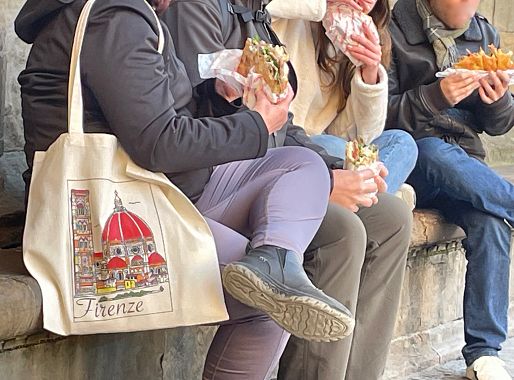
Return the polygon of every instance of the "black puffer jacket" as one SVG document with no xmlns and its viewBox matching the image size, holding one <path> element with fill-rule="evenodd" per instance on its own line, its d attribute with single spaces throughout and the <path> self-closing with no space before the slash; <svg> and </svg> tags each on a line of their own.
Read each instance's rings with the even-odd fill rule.
<svg viewBox="0 0 514 380">
<path fill-rule="evenodd" d="M 246 110 L 226 117 L 193 119 L 186 106 L 192 101 L 192 88 L 183 65 L 176 57 L 169 31 L 165 27 L 166 41 L 163 55 L 158 54 L 158 30 L 156 18 L 143 0 L 100 0 L 93 6 L 85 36 L 81 59 L 86 132 L 114 133 L 132 159 L 141 166 L 152 171 L 163 172 L 193 200 L 198 198 L 210 176 L 212 166 L 232 161 L 250 159 L 262 156 L 267 152 L 268 131 L 259 113 Z M 85 0 L 28 0 L 18 15 L 15 24 L 17 34 L 25 41 L 33 44 L 26 68 L 19 76 L 21 87 L 28 170 L 24 178 L 29 183 L 34 151 L 45 151 L 67 128 L 67 86 L 70 56 L 74 29 Z"/>
<path fill-rule="evenodd" d="M 440 81 L 435 76 L 437 69 L 434 52 L 422 28 L 422 23 L 413 0 L 399 0 L 394 7 L 392 20 L 390 28 L 393 45 L 393 60 L 389 75 L 389 105 L 386 129 L 400 128 L 409 132 L 417 139 L 429 136 L 441 137 L 447 141 L 458 144 L 471 155 L 480 159 L 485 158 L 485 151 L 478 135 L 483 132 L 492 135 L 500 135 L 509 131 L 514 125 L 514 99 L 509 90 L 504 97 L 491 105 L 482 102 L 477 91 L 454 107 L 447 102 L 440 88 Z M 475 15 L 468 30 L 455 41 L 460 55 L 466 54 L 466 49 L 477 51 L 481 47 L 488 52 L 488 44 L 500 45 L 499 33 L 483 16 Z"/>
</svg>

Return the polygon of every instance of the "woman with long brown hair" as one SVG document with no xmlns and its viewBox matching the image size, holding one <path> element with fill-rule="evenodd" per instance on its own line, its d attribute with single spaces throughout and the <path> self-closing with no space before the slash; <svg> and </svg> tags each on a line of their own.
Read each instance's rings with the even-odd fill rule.
<svg viewBox="0 0 514 380">
<path fill-rule="evenodd" d="M 286 46 L 298 78 L 297 95 L 291 106 L 295 123 L 303 127 L 314 142 L 325 147 L 331 155 L 344 157 L 346 141 L 359 137 L 367 143 L 372 142 L 379 146 L 381 160 L 389 171 L 388 182 L 390 192 L 395 192 L 407 177 L 414 166 L 417 156 L 416 144 L 407 133 L 397 130 L 383 131 L 387 114 L 388 84 L 386 69 L 390 60 L 391 43 L 387 28 L 390 16 L 388 0 L 337 0 L 299 0 L 293 3 L 289 0 L 273 0 L 266 8 L 273 17 L 272 27 Z M 307 260 L 304 266 L 315 284 L 327 293 L 337 296 L 356 316 L 355 329 L 350 339 L 332 343 L 307 342 L 291 337 L 281 359 L 278 380 L 309 380 L 313 379 L 334 380 L 379 380 L 383 373 L 396 319 L 405 264 L 404 258 L 394 258 L 388 241 L 384 237 L 386 223 L 373 232 L 373 218 L 369 214 L 375 206 L 363 207 L 353 215 L 356 220 L 337 225 L 343 236 L 349 236 L 348 241 L 361 244 L 351 250 L 341 251 L 331 258 Z M 362 33 L 351 35 L 352 43 L 347 50 L 352 59 L 338 51 L 327 35 L 324 25 L 333 17 L 332 9 L 341 5 L 346 6 L 347 11 L 365 19 L 370 15 L 374 24 L 362 28 Z M 336 281 L 328 273 L 337 266 L 346 274 L 345 280 Z M 388 260 L 397 264 L 394 270 L 385 264 Z M 346 207 L 339 199 L 331 197 L 331 201 Z M 346 180 L 346 188 L 350 188 L 351 182 Z M 352 61 L 360 61 L 358 68 Z M 379 253 L 377 246 L 385 250 Z"/>
<path fill-rule="evenodd" d="M 387 0 L 328 0 L 329 5 L 344 5 L 358 13 L 368 14 L 375 24 L 378 36 L 364 22 L 360 33 L 349 36 L 352 42 L 348 47 L 347 55 L 342 53 L 327 36 L 326 31 L 321 20 L 327 10 L 327 0 L 302 0 L 293 5 L 283 0 L 273 0 L 267 8 L 274 17 L 273 28 L 287 47 L 297 74 L 299 83 L 297 95 L 291 106 L 291 110 L 295 116 L 295 123 L 303 127 L 316 143 L 322 146 L 332 155 L 344 158 L 346 142 L 359 137 L 367 143 L 375 143 L 379 149 L 379 157 L 390 172 L 386 180 L 389 193 L 395 193 L 413 169 L 417 156 L 417 148 L 411 136 L 401 130 L 390 130 L 383 132 L 387 111 L 387 72 L 391 57 L 391 43 L 387 26 L 390 19 L 390 8 Z M 352 59 L 361 63 L 359 67 L 353 64 Z M 310 14 L 303 7 L 314 11 Z"/>
</svg>

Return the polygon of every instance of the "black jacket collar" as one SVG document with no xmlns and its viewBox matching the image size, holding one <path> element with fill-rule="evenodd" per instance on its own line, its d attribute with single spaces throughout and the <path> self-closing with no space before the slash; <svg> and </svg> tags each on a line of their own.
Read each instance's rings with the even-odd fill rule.
<svg viewBox="0 0 514 380">
<path fill-rule="evenodd" d="M 401 29 L 407 41 L 411 45 L 418 45 L 428 40 L 422 26 L 422 22 L 417 12 L 415 0 L 399 0 L 396 4 L 393 10 L 393 18 Z M 470 41 L 481 41 L 483 37 L 476 17 L 482 17 L 477 14 L 472 19 L 468 29 L 461 38 Z"/>
</svg>

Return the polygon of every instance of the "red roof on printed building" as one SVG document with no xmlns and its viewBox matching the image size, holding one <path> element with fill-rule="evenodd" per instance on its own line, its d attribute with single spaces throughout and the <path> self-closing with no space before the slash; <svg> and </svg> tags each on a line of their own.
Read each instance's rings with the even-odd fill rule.
<svg viewBox="0 0 514 380">
<path fill-rule="evenodd" d="M 127 265 L 125 261 L 118 257 L 113 257 L 115 258 L 110 259 L 107 265 L 107 268 L 110 269 L 122 269 L 127 268 Z"/>
<path fill-rule="evenodd" d="M 148 259 L 149 265 L 161 265 L 166 263 L 164 259 L 161 255 L 156 252 L 155 252 L 151 254 Z"/>
</svg>

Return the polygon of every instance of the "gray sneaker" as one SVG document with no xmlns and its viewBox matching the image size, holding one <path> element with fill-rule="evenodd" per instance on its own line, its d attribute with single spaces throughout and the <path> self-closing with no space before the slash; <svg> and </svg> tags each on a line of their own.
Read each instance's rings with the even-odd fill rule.
<svg viewBox="0 0 514 380">
<path fill-rule="evenodd" d="M 222 274 L 223 285 L 227 292 L 242 303 L 263 311 L 287 331 L 298 337 L 313 341 L 337 341 L 349 335 L 353 330 L 355 322 L 349 310 L 343 305 L 314 286 L 308 278 L 296 253 L 275 246 L 265 245 L 249 251 L 245 257 L 226 266 Z"/>
</svg>

